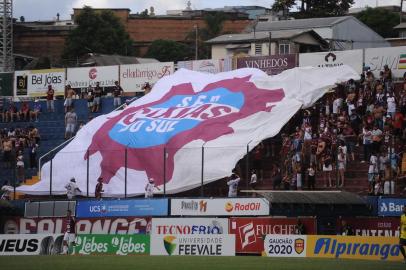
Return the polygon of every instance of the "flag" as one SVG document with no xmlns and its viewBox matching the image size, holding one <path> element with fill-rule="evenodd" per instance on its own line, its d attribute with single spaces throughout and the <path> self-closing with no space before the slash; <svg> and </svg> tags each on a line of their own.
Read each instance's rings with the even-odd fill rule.
<svg viewBox="0 0 406 270">
<path fill-rule="evenodd" d="M 157 187 L 162 191 L 165 180 L 167 194 L 175 193 L 198 187 L 203 179 L 204 184 L 229 176 L 236 163 L 247 153 L 247 148 L 252 149 L 264 139 L 275 136 L 300 108 L 310 106 L 336 83 L 359 78 L 356 72 L 347 65 L 335 68 L 323 69 L 306 67 L 288 70 L 276 76 L 269 76 L 257 69 L 242 69 L 216 74 L 201 73 L 183 69 L 158 81 L 150 93 L 134 102 L 125 109 L 95 118 L 79 130 L 74 140 L 56 154 L 52 162 L 52 171 L 49 162 L 44 165 L 41 172 L 41 181 L 31 186 L 20 186 L 17 191 L 30 194 L 48 194 L 52 184 L 52 194 L 58 195 L 66 193 L 64 186 L 73 177 L 84 195 L 88 189 L 92 196 L 99 177 L 103 177 L 105 196 L 122 197 L 126 191 L 128 196 L 143 194 L 149 178 L 153 178 Z"/>
<path fill-rule="evenodd" d="M 398 65 L 398 69 L 406 69 L 406 54 L 400 54 L 399 59 Z"/>
</svg>

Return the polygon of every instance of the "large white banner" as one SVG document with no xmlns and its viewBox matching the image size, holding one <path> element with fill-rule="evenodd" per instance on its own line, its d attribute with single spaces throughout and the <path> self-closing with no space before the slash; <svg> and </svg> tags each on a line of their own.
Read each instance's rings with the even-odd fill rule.
<svg viewBox="0 0 406 270">
<path fill-rule="evenodd" d="M 374 73 L 375 77 L 379 78 L 379 73 L 384 70 L 384 66 L 387 65 L 392 71 L 392 75 L 397 78 L 402 78 L 404 73 L 406 72 L 406 46 L 402 46 L 398 47 L 394 47 L 374 48 L 365 49 L 365 67 L 370 69 Z"/>
<path fill-rule="evenodd" d="M 15 77 L 14 82 L 14 95 L 20 97 L 34 97 L 45 96 L 48 89 L 48 85 L 52 85 L 52 86 L 55 91 L 55 95 L 64 95 L 65 81 L 65 69 L 44 69 L 42 70 L 35 70 L 15 71 L 14 74 Z"/>
<path fill-rule="evenodd" d="M 172 235 L 156 235 L 151 238 L 150 255 L 167 255 L 198 256 L 235 256 L 235 235 L 185 235 Z"/>
<path fill-rule="evenodd" d="M 165 180 L 167 193 L 171 194 L 191 189 L 201 185 L 201 181 L 205 184 L 221 179 L 230 175 L 237 162 L 246 155 L 247 145 L 252 148 L 263 140 L 277 135 L 282 128 L 300 108 L 310 106 L 338 82 L 346 81 L 351 78 L 359 78 L 359 74 L 348 66 L 329 69 L 311 68 L 294 68 L 272 77 L 257 69 L 240 69 L 229 72 L 214 74 L 201 73 L 183 69 L 158 81 L 150 94 L 138 99 L 125 109 L 97 117 L 80 129 L 75 138 L 64 148 L 57 153 L 53 160 L 52 181 L 50 181 L 50 163 L 46 163 L 41 169 L 41 181 L 31 186 L 21 186 L 16 189 L 24 193 L 49 195 L 52 183 L 52 194 L 66 194 L 65 186 L 71 177 L 75 177 L 76 182 L 83 194 L 93 194 L 99 177 L 103 177 L 104 185 L 104 196 L 123 196 L 126 190 L 128 196 L 143 194 L 149 178 L 153 178 L 161 193 Z M 202 148 L 204 148 L 204 172 L 201 180 L 202 159 Z M 218 184 L 227 186 L 225 181 Z M 89 165 L 89 174 L 87 179 L 87 169 Z"/>
<path fill-rule="evenodd" d="M 202 234 L 206 235 L 217 234 L 228 234 L 228 219 L 224 218 L 152 218 L 152 222 L 151 235 L 176 234 Z"/>
<path fill-rule="evenodd" d="M 119 66 L 99 66 L 95 67 L 67 68 L 67 76 L 66 85 L 70 85 L 73 88 L 86 88 L 90 86 L 95 86 L 98 81 L 101 87 L 110 87 L 115 85 L 114 82 L 119 80 Z"/>
<path fill-rule="evenodd" d="M 186 199 L 171 199 L 171 215 L 174 216 L 248 216 L 269 215 L 269 201 L 264 198 L 238 198 L 216 199 Z"/>
<path fill-rule="evenodd" d="M 306 253 L 307 237 L 306 235 L 266 235 L 264 242 L 264 248 L 265 254 L 269 257 L 306 257 Z"/>
<path fill-rule="evenodd" d="M 63 235 L 51 234 L 52 235 L 42 234 L 29 235 L 25 234 L 4 234 L 0 236 L 0 256 L 17 255 L 53 255 L 62 253 L 63 243 Z"/>
<path fill-rule="evenodd" d="M 143 92 L 144 90 L 142 89 L 147 82 L 152 86 L 160 79 L 165 76 L 170 75 L 174 73 L 174 62 L 164 62 L 162 63 L 139 64 L 125 65 L 120 65 L 120 84 L 124 91 L 129 92 Z"/>
<path fill-rule="evenodd" d="M 214 74 L 226 71 L 230 71 L 232 66 L 229 62 L 232 60 L 230 59 L 207 59 L 205 60 L 181 61 L 177 62 L 178 68 L 183 68 L 195 71 Z"/>
<path fill-rule="evenodd" d="M 324 68 L 328 68 L 340 66 L 347 65 L 353 68 L 357 73 L 361 74 L 363 70 L 363 50 L 359 49 L 359 50 L 334 51 L 328 52 L 306 53 L 299 54 L 299 66 L 303 67 L 306 66 L 310 66 Z"/>
</svg>

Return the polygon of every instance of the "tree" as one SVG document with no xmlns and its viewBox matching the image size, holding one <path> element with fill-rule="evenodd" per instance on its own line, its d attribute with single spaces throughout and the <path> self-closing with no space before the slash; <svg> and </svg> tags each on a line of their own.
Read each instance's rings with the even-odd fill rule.
<svg viewBox="0 0 406 270">
<path fill-rule="evenodd" d="M 384 38 L 397 37 L 397 32 L 392 28 L 399 24 L 400 17 L 398 13 L 387 10 L 383 8 L 367 8 L 367 9 L 357 14 L 356 17 L 362 22 L 379 34 Z"/>
<path fill-rule="evenodd" d="M 347 14 L 349 8 L 354 4 L 354 0 L 276 0 L 271 8 L 275 11 L 280 11 L 286 9 L 291 9 L 297 5 L 299 6 L 298 2 L 300 2 L 300 8 L 298 13 L 294 14 L 295 17 L 300 18 L 330 17 L 333 16 L 342 16 Z"/>
<path fill-rule="evenodd" d="M 115 54 L 124 55 L 134 55 L 133 42 L 129 36 L 120 20 L 113 12 L 106 10 L 99 12 L 97 12 L 90 7 L 85 6 L 80 14 L 75 18 L 76 28 L 70 32 L 66 40 L 63 54 L 63 58 L 67 61 L 77 58 L 87 53 Z"/>
<path fill-rule="evenodd" d="M 175 61 L 182 61 L 188 59 L 191 55 L 190 47 L 185 44 L 181 43 L 171 40 L 154 40 L 149 47 L 145 57 L 154 58 L 162 62 Z"/>
</svg>

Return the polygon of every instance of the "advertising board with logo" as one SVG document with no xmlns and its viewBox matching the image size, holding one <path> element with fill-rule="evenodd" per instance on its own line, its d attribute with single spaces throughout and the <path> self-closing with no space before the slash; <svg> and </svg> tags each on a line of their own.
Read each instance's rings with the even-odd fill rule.
<svg viewBox="0 0 406 270">
<path fill-rule="evenodd" d="M 151 218 L 147 217 L 124 217 L 120 218 L 82 218 L 76 220 L 76 234 L 142 234 L 149 233 L 151 229 Z M 3 224 L 3 233 L 8 234 L 55 234 L 64 233 L 66 230 L 66 218 L 29 218 L 9 217 L 11 218 L 6 218 Z"/>
<path fill-rule="evenodd" d="M 150 251 L 150 239 L 149 235 L 78 235 L 75 240 L 76 244 L 73 250 L 73 254 L 84 255 L 93 255 L 97 254 L 110 255 L 149 255 Z"/>
<path fill-rule="evenodd" d="M 176 234 L 182 235 L 183 234 L 202 234 L 206 235 L 215 234 L 228 234 L 228 219 L 222 218 L 153 218 L 151 224 L 151 235 Z"/>
<path fill-rule="evenodd" d="M 293 68 L 297 66 L 297 56 L 294 54 L 287 54 L 283 55 L 277 55 L 267 56 L 251 57 L 237 58 L 237 69 L 244 68 L 256 68 L 261 70 L 265 72 L 269 75 L 275 75 L 280 73 L 285 70 Z"/>
<path fill-rule="evenodd" d="M 235 256 L 235 235 L 172 235 L 168 235 L 156 235 L 151 238 L 151 255 L 167 255 L 202 256 Z"/>
<path fill-rule="evenodd" d="M 335 67 L 345 65 L 352 67 L 357 73 L 361 74 L 363 70 L 363 50 L 347 50 L 345 51 L 318 52 L 316 53 L 307 53 L 299 54 L 299 67 L 309 66 L 325 68 Z"/>
<path fill-rule="evenodd" d="M 181 61 L 177 62 L 178 69 L 183 68 L 195 71 L 215 74 L 221 72 L 230 71 L 232 66 L 232 60 L 231 58 L 229 59 L 209 59 L 201 60 L 185 61 Z"/>
<path fill-rule="evenodd" d="M 134 200 L 105 200 L 97 201 L 93 200 L 89 201 L 78 201 L 76 209 L 76 218 L 101 217 L 122 217 L 145 216 L 164 216 L 168 215 L 168 199 L 140 199 Z"/>
<path fill-rule="evenodd" d="M 264 247 L 263 245 L 264 253 L 269 257 L 306 257 L 306 247 L 307 235 L 266 235 L 264 242 Z"/>
<path fill-rule="evenodd" d="M 99 82 L 101 87 L 110 87 L 115 85 L 114 82 L 119 80 L 119 66 L 99 66 L 95 67 L 67 68 L 67 74 L 66 85 L 70 85 L 73 88 L 86 88 L 90 86 L 94 87 L 96 84 L 96 82 Z"/>
<path fill-rule="evenodd" d="M 393 77 L 401 78 L 406 71 L 406 46 L 401 46 L 397 47 L 372 48 L 365 49 L 365 67 L 370 69 L 374 73 L 375 77 L 379 78 L 379 73 L 384 70 L 384 66 L 387 65 L 389 69 L 391 69 Z"/>
<path fill-rule="evenodd" d="M 397 217 L 344 217 L 337 219 L 337 226 L 339 232 L 342 225 L 349 225 L 357 236 L 371 236 L 394 237 L 399 237 L 399 229 L 400 219 Z"/>
<path fill-rule="evenodd" d="M 378 201 L 378 215 L 381 216 L 400 216 L 403 212 L 403 208 L 405 204 L 406 206 L 406 199 L 399 198 L 379 198 Z"/>
<path fill-rule="evenodd" d="M 298 218 L 284 218 L 263 217 L 259 218 L 229 218 L 229 234 L 236 234 L 236 253 L 255 253 L 259 254 L 263 251 L 264 243 L 264 235 L 272 234 L 283 235 L 290 235 L 297 234 L 297 230 Z M 306 234 L 317 234 L 316 218 L 300 218 L 300 221 L 303 225 Z"/>
<path fill-rule="evenodd" d="M 137 64 L 127 65 L 120 65 L 120 82 L 121 86 L 125 92 L 143 92 L 143 87 L 147 81 L 152 87 L 160 78 L 170 75 L 174 73 L 174 62 L 164 62 L 162 63 Z"/>
<path fill-rule="evenodd" d="M 394 261 L 399 260 L 403 260 L 403 256 L 401 255 L 398 243 L 400 238 L 392 237 L 372 237 L 350 236 L 333 236 L 311 235 L 307 235 L 307 244 L 306 257 L 325 258 L 359 259 L 374 260 L 389 260 Z"/>
<path fill-rule="evenodd" d="M 52 86 L 55 91 L 55 95 L 64 95 L 65 81 L 65 69 L 44 69 L 42 70 L 33 70 L 15 71 L 14 76 L 14 92 L 15 96 L 26 97 L 31 97 L 46 96 L 48 85 L 52 85 Z"/>
<path fill-rule="evenodd" d="M 63 243 L 63 235 L 53 234 L 52 235 L 46 234 L 38 235 L 16 234 L 10 235 L 0 235 L 0 256 L 9 255 L 53 255 L 62 253 Z"/>
<path fill-rule="evenodd" d="M 269 215 L 269 201 L 264 198 L 229 198 L 225 199 L 171 199 L 171 215 L 176 216 L 246 216 Z"/>
</svg>

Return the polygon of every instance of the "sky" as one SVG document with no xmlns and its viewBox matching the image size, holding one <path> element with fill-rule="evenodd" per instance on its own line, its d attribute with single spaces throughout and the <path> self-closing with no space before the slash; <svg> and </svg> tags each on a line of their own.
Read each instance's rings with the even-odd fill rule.
<svg viewBox="0 0 406 270">
<path fill-rule="evenodd" d="M 135 13 L 140 12 L 152 6 L 154 7 L 156 14 L 166 14 L 166 10 L 171 10 L 184 9 L 188 0 L 14 0 L 14 17 L 18 18 L 23 15 L 27 21 L 42 20 L 52 20 L 59 13 L 61 19 L 69 19 L 73 8 L 79 8 L 85 5 L 91 6 L 95 8 L 127 8 L 131 9 L 131 13 Z M 255 5 L 259 6 L 270 7 L 274 0 L 191 0 L 192 5 L 192 9 L 215 8 L 226 6 L 241 5 Z M 400 0 L 355 0 L 355 7 L 363 7 L 367 5 L 372 7 L 386 5 L 399 5 Z"/>
</svg>

